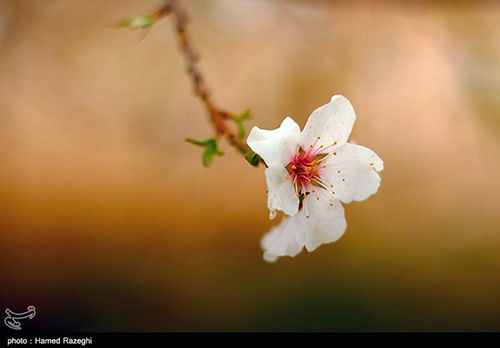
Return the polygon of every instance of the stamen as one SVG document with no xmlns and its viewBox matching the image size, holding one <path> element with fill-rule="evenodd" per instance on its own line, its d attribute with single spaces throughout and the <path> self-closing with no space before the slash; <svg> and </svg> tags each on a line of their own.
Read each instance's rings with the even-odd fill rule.
<svg viewBox="0 0 500 348">
<path fill-rule="evenodd" d="M 324 195 L 323 193 L 328 191 L 324 190 L 326 191 L 321 190 L 320 191 L 319 190 L 317 194 L 319 197 L 317 199 L 318 201 L 320 196 L 323 200 L 324 200 L 328 202 L 331 202 L 331 198 Z"/>
<path fill-rule="evenodd" d="M 317 183 L 323 188 L 326 190 L 328 190 L 327 186 L 328 185 L 324 183 L 321 178 L 317 178 L 316 180 L 316 184 Z"/>
<path fill-rule="evenodd" d="M 319 147 L 322 149 L 323 153 L 324 152 L 328 150 L 334 146 L 336 145 L 336 141 L 335 143 L 331 144 L 326 147 L 323 148 L 323 145 Z M 316 150 L 319 151 L 319 150 L 320 149 Z"/>
<path fill-rule="evenodd" d="M 308 205 L 305 199 L 303 202 L 303 207 L 305 212 L 305 216 L 307 220 L 310 216 L 307 208 L 307 206 Z"/>
<path fill-rule="evenodd" d="M 317 146 L 318 140 L 322 138 L 318 136 L 313 145 L 310 145 L 311 150 L 307 149 L 305 152 L 301 147 L 298 147 L 296 152 L 290 162 L 286 167 L 289 175 L 286 178 L 287 182 L 289 180 L 295 187 L 296 192 L 304 192 L 307 187 L 311 193 L 316 191 L 313 186 L 318 186 L 327 189 L 327 185 L 321 181 L 320 175 L 322 169 L 327 169 L 328 165 L 324 161 L 332 154 L 321 150 L 321 155 L 318 155 L 321 149 L 327 148 L 333 145 L 328 146 L 324 145 Z"/>
<path fill-rule="evenodd" d="M 324 182 L 319 178 L 317 178 L 316 181 L 316 183 L 320 185 L 322 188 L 327 189 L 327 188 Z"/>
<path fill-rule="evenodd" d="M 317 161 L 318 164 L 320 164 L 326 160 L 330 154 L 326 154 L 326 155 L 318 160 Z"/>
<path fill-rule="evenodd" d="M 316 146 L 318 142 L 321 138 L 322 137 L 318 136 L 315 142 L 313 143 L 315 144 L 310 145 L 311 150 L 313 150 L 309 153 L 312 157 L 316 157 L 315 156 L 319 150 L 319 149 L 324 147 L 323 146 L 322 144 L 318 149 L 314 150 L 314 149 Z"/>
</svg>

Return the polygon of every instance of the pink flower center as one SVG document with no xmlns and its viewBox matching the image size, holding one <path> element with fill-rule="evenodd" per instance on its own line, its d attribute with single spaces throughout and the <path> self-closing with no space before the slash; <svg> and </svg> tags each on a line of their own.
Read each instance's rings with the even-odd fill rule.
<svg viewBox="0 0 500 348">
<path fill-rule="evenodd" d="M 312 185 L 316 184 L 320 176 L 320 165 L 319 161 L 326 155 L 317 155 L 317 151 L 305 151 L 300 147 L 299 150 L 292 158 L 286 167 L 292 184 L 297 186 L 297 192 L 311 188 Z"/>
<path fill-rule="evenodd" d="M 327 162 L 329 157 L 338 155 L 336 151 L 331 152 L 331 148 L 337 145 L 336 141 L 332 144 L 327 146 L 321 145 L 317 141 L 304 149 L 299 146 L 297 151 L 291 158 L 289 162 L 285 167 L 289 175 L 286 178 L 294 187 L 299 200 L 299 211 L 304 209 L 306 218 L 310 217 L 305 199 L 309 197 L 317 202 L 321 199 L 326 200 L 332 208 L 334 204 L 330 197 L 323 195 L 328 192 L 335 196 L 335 191 L 332 190 L 334 186 L 331 182 L 326 182 L 324 179 L 328 177 L 328 171 L 332 169 Z M 339 168 L 336 172 L 340 173 Z M 320 140 L 320 136 L 316 139 Z"/>
</svg>

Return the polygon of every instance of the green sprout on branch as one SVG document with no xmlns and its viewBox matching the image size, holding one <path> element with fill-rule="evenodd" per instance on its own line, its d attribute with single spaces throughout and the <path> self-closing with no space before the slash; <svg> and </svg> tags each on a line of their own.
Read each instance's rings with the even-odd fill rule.
<svg viewBox="0 0 500 348">
<path fill-rule="evenodd" d="M 216 138 L 210 138 L 202 141 L 198 141 L 187 137 L 186 141 L 192 144 L 206 148 L 202 155 L 202 162 L 205 167 L 209 167 L 213 161 L 214 155 L 221 156 L 225 154 L 220 150 L 218 146 L 218 142 Z"/>
</svg>

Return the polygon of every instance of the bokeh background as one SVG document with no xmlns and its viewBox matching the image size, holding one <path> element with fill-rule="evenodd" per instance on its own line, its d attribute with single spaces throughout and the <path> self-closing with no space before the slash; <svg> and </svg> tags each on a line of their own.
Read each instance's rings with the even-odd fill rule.
<svg viewBox="0 0 500 348">
<path fill-rule="evenodd" d="M 352 101 L 358 116 L 351 139 L 376 151 L 385 162 L 380 191 L 365 202 L 346 205 L 348 230 L 338 242 L 271 264 L 263 262 L 258 240 L 276 221 L 268 221 L 263 168 L 252 168 L 227 144 L 222 145 L 226 153 L 208 169 L 202 167 L 200 149 L 183 141 L 187 137 L 202 139 L 212 134 L 204 107 L 194 95 L 169 17 L 146 32 L 112 29 L 121 18 L 151 12 L 160 6 L 162 1 L 62 0 L 0 0 L 0 306 L 21 312 L 29 303 L 38 307 L 35 319 L 23 322 L 25 329 L 47 331 L 326 330 L 339 331 L 378 330 L 500 330 L 500 146 L 500 6 L 497 2 L 465 1 L 365 1 L 183 0 L 191 19 L 188 31 L 201 58 L 201 67 L 218 106 L 237 113 L 250 108 L 255 116 L 248 124 L 274 129 L 287 114 L 303 125 L 312 110 L 328 101 L 332 94 L 343 94 Z"/>
</svg>

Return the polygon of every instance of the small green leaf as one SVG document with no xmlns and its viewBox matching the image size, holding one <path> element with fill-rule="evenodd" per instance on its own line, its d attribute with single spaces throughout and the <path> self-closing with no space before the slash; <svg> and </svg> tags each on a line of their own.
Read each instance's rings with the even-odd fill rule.
<svg viewBox="0 0 500 348">
<path fill-rule="evenodd" d="M 251 114 L 250 110 L 246 110 L 243 114 L 234 116 L 235 121 L 243 121 L 251 118 L 252 115 Z"/>
<path fill-rule="evenodd" d="M 238 129 L 238 137 L 242 140 L 244 140 L 245 139 L 246 131 L 245 127 L 242 121 L 236 120 L 234 121 L 236 122 Z"/>
<path fill-rule="evenodd" d="M 213 160 L 214 152 L 212 147 L 208 146 L 204 152 L 202 156 L 203 165 L 206 167 L 209 167 Z"/>
<path fill-rule="evenodd" d="M 185 140 L 193 144 L 198 146 L 205 147 L 205 150 L 202 155 L 202 161 L 204 166 L 207 167 L 213 162 L 213 159 L 214 155 L 222 156 L 224 154 L 218 147 L 218 143 L 216 138 L 211 138 L 201 141 L 199 141 L 192 139 L 189 138 Z"/>
<path fill-rule="evenodd" d="M 238 128 L 238 135 L 241 140 L 245 140 L 244 139 L 246 135 L 246 130 L 243 121 L 247 120 L 247 119 L 251 118 L 251 114 L 249 109 L 243 113 L 243 114 L 234 116 L 233 119 L 236 124 Z"/>
<path fill-rule="evenodd" d="M 145 15 L 141 16 L 138 16 L 126 19 L 116 24 L 116 27 L 127 27 L 133 29 L 143 28 L 147 28 L 151 26 L 156 23 L 157 19 L 156 17 L 149 15 Z"/>
<path fill-rule="evenodd" d="M 214 142 L 215 139 L 213 138 L 209 138 L 205 140 L 201 141 L 195 140 L 191 138 L 186 138 L 185 140 L 190 143 L 195 145 L 202 146 L 204 147 L 209 145 L 210 143 Z"/>
<path fill-rule="evenodd" d="M 254 166 L 258 166 L 260 161 L 260 157 L 255 153 L 251 151 L 249 151 L 245 156 L 245 158 L 250 164 Z"/>
</svg>

